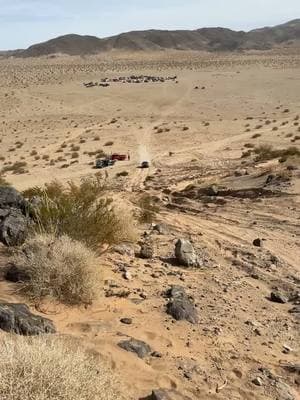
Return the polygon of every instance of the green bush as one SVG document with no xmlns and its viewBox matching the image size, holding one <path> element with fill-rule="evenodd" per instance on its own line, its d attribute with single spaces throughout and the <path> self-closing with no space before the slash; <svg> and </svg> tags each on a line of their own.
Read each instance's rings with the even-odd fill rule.
<svg viewBox="0 0 300 400">
<path fill-rule="evenodd" d="M 96 249 L 105 244 L 109 245 L 118 243 L 124 240 L 135 240 L 135 231 L 134 222 L 129 212 L 125 210 L 119 211 L 114 207 L 112 200 L 106 197 L 106 188 L 103 179 L 98 176 L 93 177 L 95 178 L 85 179 L 78 185 L 73 182 L 69 182 L 67 187 L 56 181 L 46 184 L 44 188 L 35 187 L 24 192 L 24 196 L 29 199 L 35 196 L 39 196 L 41 200 L 39 207 L 35 211 L 35 216 L 36 224 L 34 229 L 39 233 L 47 232 L 57 236 L 66 235 L 73 239 L 84 242 L 89 247 Z"/>
</svg>

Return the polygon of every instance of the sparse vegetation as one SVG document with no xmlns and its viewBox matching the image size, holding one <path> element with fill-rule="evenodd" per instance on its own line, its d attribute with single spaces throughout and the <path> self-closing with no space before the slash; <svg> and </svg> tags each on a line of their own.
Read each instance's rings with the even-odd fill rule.
<svg viewBox="0 0 300 400">
<path fill-rule="evenodd" d="M 12 172 L 14 174 L 23 174 L 27 172 L 25 168 L 27 165 L 27 163 L 23 161 L 18 161 L 11 165 L 8 165 L 2 168 L 2 172 L 4 173 L 8 172 Z"/>
<path fill-rule="evenodd" d="M 256 156 L 256 161 L 265 161 L 270 160 L 276 158 L 282 158 L 286 159 L 289 157 L 295 156 L 300 157 L 300 150 L 296 147 L 291 146 L 291 147 L 284 149 L 273 149 L 273 147 L 269 145 L 262 145 L 254 149 L 254 153 L 258 156 Z"/>
<path fill-rule="evenodd" d="M 151 223 L 156 219 L 156 215 L 159 211 L 159 207 L 155 204 L 152 197 L 146 194 L 147 195 L 142 196 L 138 203 L 140 208 L 140 212 L 139 221 L 142 223 Z"/>
<path fill-rule="evenodd" d="M 39 301 L 45 297 L 57 300 L 66 304 L 90 304 L 99 294 L 101 281 L 99 271 L 94 253 L 83 244 L 66 236 L 56 237 L 53 235 L 44 234 L 37 235 L 27 240 L 23 246 L 14 253 L 13 259 L 13 263 L 27 278 L 21 284 L 21 292 L 35 301 Z"/>
<path fill-rule="evenodd" d="M 109 147 L 107 146 L 111 146 L 115 143 L 113 141 L 110 141 L 106 142 L 104 146 Z"/>
<path fill-rule="evenodd" d="M 261 137 L 261 134 L 257 133 L 253 135 L 252 138 L 253 139 L 255 139 Z"/>
<path fill-rule="evenodd" d="M 116 384 L 111 371 L 94 355 L 88 353 L 73 339 L 50 337 L 25 338 L 18 336 L 4 336 L 0 342 L 1 359 L 0 364 L 0 397 L 4 400 L 51 400 L 55 399 L 74 400 L 122 400 L 116 389 Z"/>
<path fill-rule="evenodd" d="M 78 185 L 70 181 L 67 188 L 60 183 L 55 181 L 47 185 L 43 188 L 36 187 L 24 192 L 25 197 L 31 198 L 36 195 L 41 197 L 41 204 L 35 216 L 36 223 L 35 230 L 38 232 L 45 232 L 53 234 L 57 236 L 67 235 L 73 239 L 81 241 L 90 247 L 96 249 L 103 244 L 113 244 L 118 243 L 125 239 L 135 239 L 135 234 L 134 223 L 130 215 L 123 210 L 120 212 L 114 207 L 112 200 L 105 197 L 106 189 L 103 180 L 98 175 L 96 177 L 84 180 Z"/>
<path fill-rule="evenodd" d="M 9 184 L 8 183 L 1 173 L 0 174 L 0 186 L 8 186 Z"/>
</svg>

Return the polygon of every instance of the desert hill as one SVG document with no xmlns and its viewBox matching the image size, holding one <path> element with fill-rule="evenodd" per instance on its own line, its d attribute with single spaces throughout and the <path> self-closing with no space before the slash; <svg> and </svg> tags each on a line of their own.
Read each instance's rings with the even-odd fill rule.
<svg viewBox="0 0 300 400">
<path fill-rule="evenodd" d="M 63 36 L 41 43 L 33 45 L 25 50 L 18 50 L 15 52 L 1 52 L 5 56 L 36 57 L 60 53 L 68 55 L 90 55 L 113 50 L 130 51 L 180 50 L 215 51 L 268 50 L 283 44 L 288 45 L 298 44 L 300 39 L 300 19 L 298 19 L 273 27 L 267 27 L 246 32 L 242 31 L 235 31 L 223 28 L 204 28 L 196 30 L 173 30 L 175 31 L 159 30 L 134 31 L 102 39 L 92 36 L 84 36 L 72 34 Z"/>
</svg>

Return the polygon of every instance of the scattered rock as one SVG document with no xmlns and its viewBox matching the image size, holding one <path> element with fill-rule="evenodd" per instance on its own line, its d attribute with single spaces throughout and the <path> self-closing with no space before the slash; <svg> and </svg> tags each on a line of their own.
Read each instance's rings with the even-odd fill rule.
<svg viewBox="0 0 300 400">
<path fill-rule="evenodd" d="M 7 246 L 17 246 L 23 244 L 27 236 L 28 232 L 28 228 L 29 218 L 27 217 L 27 213 L 29 210 L 28 204 L 21 194 L 12 187 L 0 187 L 0 241 Z"/>
<path fill-rule="evenodd" d="M 28 219 L 22 214 L 20 210 L 11 208 L 9 209 L 0 209 L 0 240 L 4 245 L 9 246 L 17 246 L 21 245 L 25 242 L 28 232 Z"/>
<path fill-rule="evenodd" d="M 141 244 L 139 256 L 143 259 L 152 259 L 154 255 L 154 250 L 152 244 L 151 244 L 148 242 L 146 243 Z"/>
<path fill-rule="evenodd" d="M 131 338 L 130 340 L 123 341 L 118 343 L 118 346 L 126 351 L 135 353 L 138 357 L 142 359 L 144 358 L 152 352 L 151 347 L 146 343 L 142 341 Z"/>
<path fill-rule="evenodd" d="M 23 197 L 17 190 L 12 187 L 8 186 L 3 186 L 5 187 L 0 187 L 0 209 L 4 209 L 11 208 L 20 210 L 23 214 L 25 214 L 27 207 L 27 203 L 25 199 Z"/>
<path fill-rule="evenodd" d="M 133 257 L 135 256 L 135 252 L 134 248 L 130 246 L 125 244 L 122 244 L 114 247 L 114 251 L 119 254 L 124 256 L 126 255 L 132 257 Z"/>
<path fill-rule="evenodd" d="M 282 304 L 288 303 L 289 301 L 288 297 L 287 297 L 283 294 L 278 291 L 272 291 L 270 295 L 270 299 L 273 303 L 274 302 Z"/>
<path fill-rule="evenodd" d="M 175 248 L 175 256 L 179 264 L 189 267 L 197 267 L 202 266 L 202 264 L 199 259 L 192 244 L 187 240 L 183 239 L 179 239 L 176 243 Z"/>
<path fill-rule="evenodd" d="M 132 319 L 130 318 L 123 318 L 119 321 L 122 323 L 127 325 L 131 325 L 132 323 Z"/>
<path fill-rule="evenodd" d="M 254 385 L 258 386 L 262 386 L 263 384 L 263 382 L 261 378 L 259 377 L 257 377 L 253 379 L 252 382 Z"/>
<path fill-rule="evenodd" d="M 164 235 L 168 234 L 169 230 L 168 232 L 168 227 L 164 224 L 156 224 L 155 226 L 154 224 L 153 230 L 160 234 L 160 235 Z"/>
<path fill-rule="evenodd" d="M 253 245 L 256 247 L 262 247 L 262 240 L 258 238 L 253 241 Z"/>
<path fill-rule="evenodd" d="M 0 329 L 10 333 L 15 333 L 21 335 L 30 336 L 44 334 L 50 334 L 56 332 L 53 322 L 50 320 L 37 315 L 32 314 L 29 309 L 25 304 L 18 304 L 0 303 Z"/>
<path fill-rule="evenodd" d="M 128 281 L 132 280 L 132 276 L 130 272 L 131 271 L 128 271 L 126 270 L 123 275 L 124 279 L 128 280 Z"/>
<path fill-rule="evenodd" d="M 183 287 L 179 286 L 173 286 L 168 290 L 167 295 L 170 299 L 169 303 L 167 305 L 167 313 L 173 317 L 176 321 L 182 320 L 186 320 L 191 323 L 195 324 L 199 322 L 197 311 L 192 301 L 190 300 Z"/>
<path fill-rule="evenodd" d="M 156 390 L 153 390 L 151 395 L 144 398 L 138 399 L 141 400 L 191 400 L 191 399 L 182 395 L 176 391 L 172 390 L 169 390 L 160 389 Z"/>
<path fill-rule="evenodd" d="M 277 381 L 276 383 L 277 395 L 277 400 L 295 400 L 295 398 L 292 393 L 292 389 L 285 383 L 281 381 Z"/>
<path fill-rule="evenodd" d="M 172 400 L 172 399 L 169 395 L 167 391 L 159 389 L 160 390 L 154 390 L 151 395 L 145 398 L 139 400 Z"/>
</svg>

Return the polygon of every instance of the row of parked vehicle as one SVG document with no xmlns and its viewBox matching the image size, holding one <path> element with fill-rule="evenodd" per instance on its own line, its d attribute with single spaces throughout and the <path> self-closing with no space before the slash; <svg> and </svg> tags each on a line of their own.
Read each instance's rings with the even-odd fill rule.
<svg viewBox="0 0 300 400">
<path fill-rule="evenodd" d="M 106 168 L 112 166 L 114 166 L 117 161 L 123 161 L 130 160 L 130 155 L 121 154 L 117 153 L 113 153 L 113 154 L 105 158 L 96 159 L 95 168 L 99 169 Z M 139 167 L 143 169 L 145 168 L 149 168 L 151 164 L 147 161 L 143 161 Z"/>
</svg>

